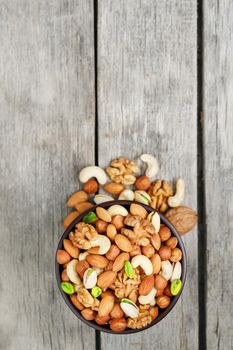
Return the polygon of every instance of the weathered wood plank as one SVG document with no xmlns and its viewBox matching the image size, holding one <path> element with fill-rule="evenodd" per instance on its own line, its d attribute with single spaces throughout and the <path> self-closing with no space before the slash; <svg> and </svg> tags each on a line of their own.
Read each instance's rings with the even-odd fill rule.
<svg viewBox="0 0 233 350">
<path fill-rule="evenodd" d="M 65 199 L 77 187 L 77 172 L 83 165 L 94 162 L 94 107 L 93 4 L 92 0 L 32 1 L 2 0 L 0 8 L 0 40 L 1 44 L 0 61 L 0 79 L 1 83 L 0 96 L 1 113 L 0 122 L 0 174 L 0 231 L 1 235 L 0 254 L 1 277 L 0 312 L 0 343 L 2 349 L 35 349 L 95 349 L 95 332 L 81 324 L 68 309 L 60 296 L 55 282 L 54 265 L 54 251 L 62 230 L 62 219 L 66 211 Z"/>
<path fill-rule="evenodd" d="M 233 150 L 233 103 L 232 99 L 233 93 L 233 38 L 232 34 L 233 22 L 233 1 L 218 2 L 213 0 L 209 0 L 204 3 L 204 103 L 205 170 L 207 220 L 207 286 L 207 349 L 233 349 L 232 319 L 233 299 L 233 288 L 232 275 L 233 257 L 232 253 L 233 249 Z"/>
<path fill-rule="evenodd" d="M 121 154 L 133 159 L 143 152 L 154 153 L 161 162 L 160 176 L 171 180 L 181 175 L 186 180 L 187 188 L 186 204 L 196 208 L 196 167 L 197 147 L 196 140 L 197 136 L 196 125 L 196 1 L 122 1 L 100 0 L 98 10 L 98 78 L 99 146 L 99 155 L 100 165 L 106 166 L 110 159 Z M 148 331 L 127 337 L 111 336 L 105 334 L 101 336 L 103 349 L 142 349 L 198 349 L 197 242 L 196 232 L 184 238 L 188 256 L 188 275 L 186 287 L 181 299 L 170 315 L 158 326 Z"/>
</svg>

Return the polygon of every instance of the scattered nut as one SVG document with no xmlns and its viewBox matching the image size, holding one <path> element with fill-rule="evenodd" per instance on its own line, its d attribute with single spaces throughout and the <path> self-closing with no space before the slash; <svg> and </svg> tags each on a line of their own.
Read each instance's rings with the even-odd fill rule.
<svg viewBox="0 0 233 350">
<path fill-rule="evenodd" d="M 197 213 L 190 208 L 183 206 L 178 206 L 177 208 L 173 208 L 168 210 L 165 216 L 173 225 L 180 235 L 182 235 L 192 230 L 196 224 L 198 218 Z"/>
<path fill-rule="evenodd" d="M 77 211 L 73 211 L 69 213 L 65 218 L 63 224 L 64 228 L 66 228 L 81 214 Z"/>
<path fill-rule="evenodd" d="M 135 162 L 129 160 L 123 157 L 119 157 L 111 162 L 110 166 L 106 169 L 106 171 L 111 179 L 113 181 L 116 183 L 120 183 L 124 185 L 129 185 L 134 184 L 135 180 L 136 182 L 136 176 L 135 178 L 134 174 L 139 173 L 139 169 Z"/>
<path fill-rule="evenodd" d="M 180 206 L 184 199 L 184 196 L 185 184 L 183 179 L 178 179 L 176 185 L 176 191 L 175 195 L 168 198 L 168 205 L 171 207 L 176 207 Z"/>
<path fill-rule="evenodd" d="M 107 177 L 105 171 L 101 168 L 97 166 L 89 166 L 84 168 L 80 171 L 79 178 L 81 182 L 86 183 L 89 179 L 93 178 L 93 177 L 97 179 L 97 180 L 100 185 L 104 185 L 106 183 L 107 179 Z"/>
<path fill-rule="evenodd" d="M 104 189 L 107 192 L 113 195 L 118 195 L 124 190 L 124 186 L 118 183 L 116 183 L 112 182 L 112 183 L 105 184 Z"/>
<path fill-rule="evenodd" d="M 138 177 L 135 183 L 135 187 L 139 190 L 143 190 L 146 191 L 150 188 L 151 182 L 149 177 L 147 176 L 141 176 L 139 177 Z"/>
<path fill-rule="evenodd" d="M 128 200 L 133 201 L 134 199 L 134 192 L 132 190 L 126 189 L 127 190 L 123 190 L 120 194 L 118 198 L 120 200 Z"/>
<path fill-rule="evenodd" d="M 152 178 L 158 173 L 159 169 L 159 164 L 157 159 L 153 156 L 149 154 L 142 154 L 140 157 L 143 162 L 147 163 L 147 168 L 145 174 L 150 178 Z"/>
<path fill-rule="evenodd" d="M 98 182 L 94 179 L 90 179 L 85 183 L 84 184 L 83 188 L 86 193 L 91 194 L 96 194 L 94 193 L 98 192 L 99 186 Z"/>
<path fill-rule="evenodd" d="M 75 207 L 80 214 L 93 207 L 94 205 L 92 203 L 86 202 L 81 202 L 83 203 L 79 203 L 75 205 Z"/>
<path fill-rule="evenodd" d="M 88 200 L 88 196 L 86 192 L 82 191 L 78 191 L 78 192 L 73 193 L 69 198 L 67 201 L 67 207 L 73 208 L 71 207 L 73 207 L 77 204 L 83 202 L 87 202 Z"/>
</svg>

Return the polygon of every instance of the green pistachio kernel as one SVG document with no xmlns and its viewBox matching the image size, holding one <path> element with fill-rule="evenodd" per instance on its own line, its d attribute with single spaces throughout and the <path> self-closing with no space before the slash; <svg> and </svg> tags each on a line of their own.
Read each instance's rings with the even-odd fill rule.
<svg viewBox="0 0 233 350">
<path fill-rule="evenodd" d="M 65 293 L 70 295 L 75 293 L 75 289 L 73 285 L 74 284 L 72 284 L 68 282 L 62 282 L 61 284 L 61 288 Z"/>
<path fill-rule="evenodd" d="M 91 292 L 92 296 L 97 298 L 98 297 L 102 294 L 102 292 L 101 288 L 100 288 L 97 286 L 96 286 L 92 288 Z"/>
<path fill-rule="evenodd" d="M 171 286 L 171 294 L 175 296 L 180 292 L 182 285 L 182 281 L 180 279 L 176 279 L 172 281 Z"/>
<path fill-rule="evenodd" d="M 96 221 L 97 219 L 97 217 L 95 213 L 91 211 L 92 212 L 90 212 L 86 215 L 83 217 L 83 222 L 86 223 L 92 223 Z"/>
<path fill-rule="evenodd" d="M 87 275 L 90 276 L 94 270 L 91 268 L 89 268 L 87 272 Z"/>
<path fill-rule="evenodd" d="M 135 272 L 130 261 L 125 261 L 124 264 L 124 270 L 127 276 L 127 277 L 132 278 L 135 276 Z"/>
</svg>

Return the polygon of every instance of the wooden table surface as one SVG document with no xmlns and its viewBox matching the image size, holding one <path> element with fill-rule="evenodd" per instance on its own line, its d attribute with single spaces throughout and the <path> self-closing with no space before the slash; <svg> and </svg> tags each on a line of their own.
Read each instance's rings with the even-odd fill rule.
<svg viewBox="0 0 233 350">
<path fill-rule="evenodd" d="M 0 203 L 0 268 L 0 350 L 57 350 L 101 350 L 199 349 L 233 349 L 233 275 L 233 90 L 233 1 L 205 0 L 198 5 L 196 0 L 118 0 L 56 0 L 1 0 L 0 5 Z M 67 212 L 65 202 L 70 193 L 79 188 L 78 173 L 83 166 L 96 163 L 104 167 L 115 157 L 121 155 L 136 159 L 143 152 L 152 153 L 159 158 L 161 165 L 160 176 L 169 180 L 182 176 L 187 184 L 185 203 L 199 212 L 198 228 L 184 237 L 188 258 L 188 274 L 185 289 L 176 307 L 161 323 L 147 331 L 130 336 L 100 334 L 78 321 L 66 306 L 59 294 L 54 277 L 54 252 L 62 230 L 62 220 Z"/>
</svg>

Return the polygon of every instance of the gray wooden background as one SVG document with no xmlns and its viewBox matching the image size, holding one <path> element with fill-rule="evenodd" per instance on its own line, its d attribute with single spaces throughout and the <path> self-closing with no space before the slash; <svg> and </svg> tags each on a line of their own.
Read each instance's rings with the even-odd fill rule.
<svg viewBox="0 0 233 350">
<path fill-rule="evenodd" d="M 196 0 L 121 0 L 117 1 L 103 0 L 0 0 L 0 258 L 0 350 L 47 350 L 51 349 L 82 350 L 199 349 L 233 349 L 233 275 L 233 86 L 233 1 L 205 0 L 198 5 Z M 62 221 L 67 211 L 65 204 L 67 196 L 79 187 L 78 172 L 84 166 L 97 162 L 105 167 L 111 159 L 119 155 L 135 158 L 143 152 L 153 153 L 161 160 L 160 176 L 169 180 L 182 176 L 187 182 L 186 204 L 199 211 L 199 228 L 184 238 L 188 259 L 188 275 L 185 289 L 175 309 L 156 327 L 133 336 L 116 336 L 96 333 L 78 321 L 65 305 L 58 292 L 54 276 L 54 252 L 62 230 Z"/>
</svg>

